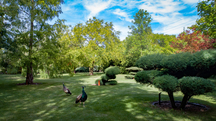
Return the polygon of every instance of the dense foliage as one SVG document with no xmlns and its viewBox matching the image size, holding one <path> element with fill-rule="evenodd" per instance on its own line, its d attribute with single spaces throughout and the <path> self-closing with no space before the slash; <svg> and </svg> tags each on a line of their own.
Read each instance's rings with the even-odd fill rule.
<svg viewBox="0 0 216 121">
<path fill-rule="evenodd" d="M 89 72 L 89 68 L 87 67 L 79 67 L 75 69 L 75 72 Z"/>
<path fill-rule="evenodd" d="M 155 70 L 151 70 L 145 71 L 146 70 L 137 72 L 137 74 L 135 76 L 135 80 L 140 83 L 143 84 L 152 84 L 153 80 L 155 77 L 163 75 L 163 72 L 161 71 Z"/>
<path fill-rule="evenodd" d="M 206 1 L 202 1 L 198 3 L 197 8 L 198 14 L 200 17 L 196 22 L 195 28 L 197 29 L 195 30 L 201 30 L 204 34 L 209 35 L 213 38 L 216 39 L 216 16 L 215 18 L 216 12 L 216 1 L 214 0 L 204 0 Z"/>
<path fill-rule="evenodd" d="M 210 50 L 212 49 L 208 50 L 202 50 L 198 52 L 194 53 L 185 52 L 181 53 L 173 54 L 167 56 L 163 55 L 150 55 L 144 56 L 137 60 L 136 65 L 137 63 L 137 66 L 146 70 L 157 69 L 161 70 L 165 73 L 172 75 L 178 78 L 180 78 L 184 76 L 195 76 L 207 78 L 211 76 L 212 75 L 216 74 L 216 66 L 215 68 L 216 62 L 216 50 Z"/>
<path fill-rule="evenodd" d="M 120 72 L 120 71 L 119 67 L 115 66 L 112 66 L 105 69 L 105 71 L 106 76 L 108 76 L 110 80 L 111 79 L 115 79 L 117 74 L 121 73 Z"/>
<path fill-rule="evenodd" d="M 137 66 L 144 69 L 145 70 L 150 70 L 158 68 L 161 68 L 160 61 L 164 58 L 166 58 L 166 55 L 160 54 L 150 54 L 152 55 L 148 55 L 140 57 L 136 62 L 136 66 Z"/>
<path fill-rule="evenodd" d="M 174 91 L 177 90 L 178 85 L 178 81 L 177 78 L 181 78 L 179 82 L 180 88 L 184 95 L 183 100 L 182 98 L 181 109 L 185 108 L 185 106 L 190 97 L 194 95 L 202 94 L 213 91 L 215 87 L 213 83 L 208 80 L 204 79 L 216 74 L 216 50 L 210 50 L 202 50 L 195 53 L 185 52 L 169 55 L 161 59 L 156 59 L 154 60 L 155 55 L 150 56 L 150 55 L 142 57 L 138 62 L 137 61 L 139 67 L 141 67 L 145 69 L 156 69 L 152 71 L 144 71 L 138 72 L 135 76 L 135 80 L 140 83 L 147 84 L 153 84 L 154 86 L 167 92 L 169 96 L 172 106 L 173 108 L 177 107 L 175 105 L 173 94 Z M 195 76 L 193 77 L 184 77 L 186 76 Z M 153 68 L 153 67 L 157 67 L 158 68 Z M 157 73 L 152 73 L 152 72 L 156 72 Z M 156 71 L 159 70 L 161 71 Z"/>
<path fill-rule="evenodd" d="M 177 89 L 178 83 L 178 79 L 176 77 L 169 75 L 165 75 L 156 77 L 155 78 L 153 82 L 153 85 L 157 88 L 158 88 L 168 93 L 172 107 L 172 108 L 176 108 L 174 99 L 173 95 L 173 91 L 174 93 Z"/>
<path fill-rule="evenodd" d="M 178 85 L 178 79 L 176 77 L 169 75 L 161 75 L 163 76 L 159 76 L 155 77 L 154 82 L 153 80 L 153 85 L 157 88 L 158 88 L 168 93 L 172 93 L 175 92 Z"/>
<path fill-rule="evenodd" d="M 216 41 L 216 39 L 211 39 L 208 35 L 204 35 L 204 34 L 200 32 L 202 31 L 194 31 L 194 27 L 192 30 L 187 30 L 187 31 L 180 34 L 178 36 L 175 41 L 172 42 L 171 47 L 178 49 L 177 53 L 178 52 L 189 52 L 193 53 L 201 50 L 204 50 L 213 48 L 213 45 Z"/>
<path fill-rule="evenodd" d="M 192 54 L 190 53 L 181 53 L 175 54 L 168 56 L 161 61 L 161 67 L 167 69 L 167 73 L 171 75 L 175 76 L 178 78 L 180 78 L 184 76 L 195 76 L 207 78 L 211 76 L 212 75 L 216 74 L 216 66 L 215 68 L 216 62 L 216 50 L 211 50 L 203 50 Z"/>
<path fill-rule="evenodd" d="M 102 83 L 104 86 L 107 82 L 111 81 L 111 80 L 116 78 L 116 75 L 120 73 L 120 71 L 119 67 L 115 66 L 111 66 L 105 69 L 105 75 L 104 73 L 101 77 Z M 113 82 L 111 82 L 109 83 L 113 85 L 118 83 L 115 83 L 115 81 Z M 97 82 L 96 83 L 97 85 Z"/>
<path fill-rule="evenodd" d="M 215 86 L 214 83 L 209 80 L 203 78 L 197 77 L 184 77 L 180 79 L 179 78 L 179 83 L 181 90 L 181 91 L 184 95 L 184 97 L 182 101 L 181 107 L 184 107 L 185 106 L 187 101 L 192 97 L 190 96 L 203 94 L 214 91 L 215 90 Z"/>
<path fill-rule="evenodd" d="M 130 67 L 125 69 L 130 72 L 136 72 L 144 70 L 142 68 L 134 67 Z"/>
</svg>

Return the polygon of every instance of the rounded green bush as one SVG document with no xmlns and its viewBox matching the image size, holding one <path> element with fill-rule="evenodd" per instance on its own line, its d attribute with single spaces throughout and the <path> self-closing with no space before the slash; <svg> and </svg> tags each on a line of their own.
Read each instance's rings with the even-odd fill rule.
<svg viewBox="0 0 216 121">
<path fill-rule="evenodd" d="M 110 78 L 105 74 L 104 73 L 101 77 L 102 81 L 108 81 Z"/>
<path fill-rule="evenodd" d="M 214 91 L 215 86 L 214 83 L 209 80 L 199 77 L 184 77 L 180 79 L 179 78 L 179 83 L 181 91 L 183 94 L 191 96 L 196 95 L 198 95 Z"/>
<path fill-rule="evenodd" d="M 150 70 L 146 71 L 142 71 L 138 72 L 137 73 L 135 76 L 135 80 L 140 83 L 147 84 L 145 83 L 150 83 L 151 84 L 153 79 L 158 76 L 164 75 L 163 74 L 163 72 L 162 71 L 154 70 Z"/>
<path fill-rule="evenodd" d="M 106 82 L 105 85 L 117 85 L 117 81 L 116 80 L 113 80 Z"/>
<path fill-rule="evenodd" d="M 111 66 L 105 69 L 106 76 L 110 77 L 108 78 L 111 79 L 115 79 L 117 74 L 121 73 L 120 72 L 120 71 L 119 67 L 115 66 Z"/>
<path fill-rule="evenodd" d="M 141 72 L 137 72 L 136 76 L 135 74 L 135 79 L 137 82 L 145 84 L 151 82 L 150 80 L 150 76 L 145 72 L 147 71 L 139 71 Z"/>
<path fill-rule="evenodd" d="M 154 82 L 153 80 L 153 84 L 156 88 L 163 89 L 161 90 L 165 91 L 169 93 L 173 93 L 172 92 L 176 91 L 178 84 L 178 79 L 176 77 L 169 75 L 163 75 L 161 76 L 155 77 Z"/>
</svg>

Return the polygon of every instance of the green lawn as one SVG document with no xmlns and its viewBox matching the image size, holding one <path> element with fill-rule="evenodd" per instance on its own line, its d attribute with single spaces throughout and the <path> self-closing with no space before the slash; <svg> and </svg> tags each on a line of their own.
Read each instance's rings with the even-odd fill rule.
<svg viewBox="0 0 216 121">
<path fill-rule="evenodd" d="M 93 86 L 95 80 L 100 77 L 100 73 L 93 76 L 88 76 L 86 74 L 77 74 L 72 78 L 65 74 L 62 78 L 52 79 L 45 79 L 35 78 L 34 83 L 43 83 L 39 85 L 15 85 L 18 83 L 23 83 L 26 79 L 18 75 L 0 75 L 0 120 L 17 121 L 21 120 L 32 121 L 51 120 L 53 121 L 58 120 L 67 121 L 65 120 L 82 121 L 86 120 L 99 121 L 136 121 L 134 120 L 155 121 L 159 120 L 162 121 L 166 120 L 175 121 L 204 121 L 216 120 L 216 93 L 210 93 L 206 95 L 195 96 L 189 101 L 192 102 L 199 103 L 210 107 L 211 109 L 206 112 L 187 112 L 176 110 L 163 110 L 151 105 L 151 102 L 158 100 L 158 96 L 159 90 L 153 87 L 142 85 L 137 83 L 132 79 L 125 79 L 124 75 L 117 75 L 118 85 L 112 86 Z M 89 95 L 84 108 L 81 104 L 75 104 L 75 99 L 81 92 L 81 86 L 86 85 L 85 91 Z M 67 96 L 63 91 L 62 82 L 71 90 L 72 94 L 71 96 Z M 182 94 L 179 92 L 174 93 L 175 100 L 182 100 Z M 167 95 L 164 91 L 162 94 L 162 100 L 169 100 Z"/>
</svg>

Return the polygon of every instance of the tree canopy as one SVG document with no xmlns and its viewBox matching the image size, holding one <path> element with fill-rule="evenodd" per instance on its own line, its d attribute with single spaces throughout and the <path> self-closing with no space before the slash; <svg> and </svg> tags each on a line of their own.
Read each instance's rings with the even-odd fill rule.
<svg viewBox="0 0 216 121">
<path fill-rule="evenodd" d="M 196 25 L 195 26 L 197 30 L 201 30 L 204 34 L 210 35 L 212 38 L 216 39 L 216 16 L 215 18 L 216 12 L 216 1 L 214 0 L 207 0 L 199 2 L 197 7 L 198 15 L 201 17 L 196 21 Z"/>
</svg>

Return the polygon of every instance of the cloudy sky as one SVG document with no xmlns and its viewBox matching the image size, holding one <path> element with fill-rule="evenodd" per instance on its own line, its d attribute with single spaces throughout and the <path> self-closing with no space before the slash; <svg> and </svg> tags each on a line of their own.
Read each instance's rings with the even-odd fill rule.
<svg viewBox="0 0 216 121">
<path fill-rule="evenodd" d="M 128 36 L 129 31 L 128 26 L 132 25 L 131 21 L 133 20 L 133 16 L 141 9 L 147 10 L 150 14 L 153 20 L 151 23 L 152 28 L 154 33 L 172 34 L 177 35 L 182 32 L 184 27 L 186 28 L 194 24 L 196 20 L 199 16 L 197 14 L 197 7 L 196 9 L 197 3 L 201 0 L 65 0 L 65 4 L 62 4 L 62 9 L 63 13 L 58 17 L 61 19 L 65 19 L 67 25 L 71 25 L 74 26 L 79 23 L 84 23 L 90 18 L 94 16 L 98 19 L 102 19 L 106 22 L 113 22 L 115 30 L 121 31 L 120 39 L 123 40 Z"/>
</svg>

